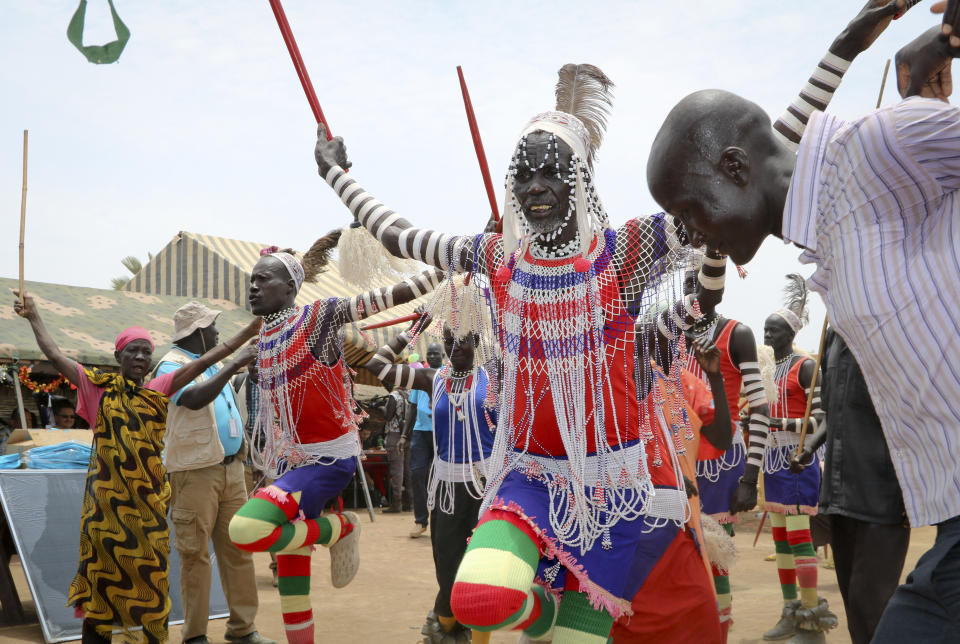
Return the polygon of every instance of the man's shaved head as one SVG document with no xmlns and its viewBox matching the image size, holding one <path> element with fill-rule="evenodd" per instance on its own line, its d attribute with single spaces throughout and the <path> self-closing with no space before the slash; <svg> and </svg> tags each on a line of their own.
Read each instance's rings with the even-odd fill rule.
<svg viewBox="0 0 960 644">
<path fill-rule="evenodd" d="M 724 90 L 703 90 L 685 97 L 670 112 L 654 140 L 647 165 L 647 179 L 652 195 L 665 210 L 680 219 L 687 227 L 695 244 L 705 244 L 733 257 L 734 261 L 745 264 L 753 256 L 767 234 L 778 231 L 771 220 L 774 215 L 779 223 L 789 179 L 789 170 L 785 181 L 771 181 L 783 173 L 783 153 L 790 154 L 774 137 L 769 117 L 757 104 Z M 782 187 L 783 195 L 778 199 L 775 194 Z"/>
</svg>

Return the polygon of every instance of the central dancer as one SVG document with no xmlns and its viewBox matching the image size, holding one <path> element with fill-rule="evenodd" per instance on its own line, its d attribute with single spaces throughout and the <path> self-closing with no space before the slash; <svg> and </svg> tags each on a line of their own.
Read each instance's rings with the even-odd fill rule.
<svg viewBox="0 0 960 644">
<path fill-rule="evenodd" d="M 652 378 L 647 341 L 638 349 L 642 359 L 635 361 L 635 321 L 655 300 L 671 302 L 680 287 L 669 282 L 682 243 L 672 217 L 663 214 L 634 218 L 616 230 L 611 228 L 594 183 L 592 166 L 609 115 L 611 82 L 596 66 L 568 65 L 560 70 L 556 111 L 536 115 L 525 127 L 515 148 L 507 176 L 503 234 L 452 236 L 416 228 L 369 195 L 343 168 L 349 167 L 341 138 L 328 141 L 322 129 L 315 152 L 320 172 L 355 216 L 394 255 L 416 259 L 446 270 L 469 271 L 488 288 L 495 337 L 502 357 L 499 423 L 482 514 L 457 575 L 450 601 L 457 620 L 475 630 L 474 641 L 485 639 L 480 632 L 502 629 L 522 630 L 530 640 L 553 638 L 553 642 L 606 642 L 614 618 L 631 613 L 627 579 L 638 543 L 652 527 L 676 526 L 666 538 L 668 544 L 688 515 L 682 480 L 656 490 L 647 463 L 672 463 L 673 443 L 683 429 L 682 413 L 646 414 Z M 563 595 L 559 605 L 550 587 Z"/>
</svg>

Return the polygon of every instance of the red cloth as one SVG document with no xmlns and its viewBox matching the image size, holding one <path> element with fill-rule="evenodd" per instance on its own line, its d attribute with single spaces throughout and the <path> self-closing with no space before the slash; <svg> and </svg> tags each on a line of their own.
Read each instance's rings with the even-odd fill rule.
<svg viewBox="0 0 960 644">
<path fill-rule="evenodd" d="M 326 300 L 319 300 L 302 309 L 298 308 L 288 320 L 298 316 L 302 318 L 289 339 L 283 359 L 299 355 L 300 361 L 290 365 L 286 377 L 298 381 L 293 404 L 298 439 L 302 443 L 319 443 L 336 439 L 354 429 L 353 400 L 349 386 L 349 380 L 343 356 L 333 365 L 328 365 L 317 359 L 309 344 L 314 338 L 314 331 L 319 327 L 328 327 L 338 303 L 336 297 Z M 280 324 L 264 331 L 260 340 L 264 343 L 276 342 L 287 327 Z M 273 397 L 272 391 L 261 389 L 261 393 Z M 276 415 L 280 417 L 281 411 L 275 401 Z"/>
<path fill-rule="evenodd" d="M 701 425 L 708 425 L 714 421 L 715 413 L 714 398 L 706 383 L 686 369 L 681 369 L 680 376 L 685 392 L 685 402 L 700 420 Z"/>
<path fill-rule="evenodd" d="M 788 373 L 778 384 L 778 391 L 777 398 L 770 407 L 771 418 L 802 418 L 806 412 L 807 396 L 805 388 L 800 384 L 799 373 L 802 366 L 809 358 L 804 358 L 797 361 L 790 369 Z M 786 396 L 786 409 L 781 409 L 781 402 L 785 392 Z M 778 431 L 772 427 L 770 431 Z"/>
<path fill-rule="evenodd" d="M 147 330 L 140 326 L 132 326 L 121 332 L 115 339 L 115 347 L 116 351 L 122 351 L 125 346 L 130 342 L 134 340 L 141 339 L 148 341 L 152 351 L 155 347 L 153 340 L 151 336 Z"/>
<path fill-rule="evenodd" d="M 743 379 L 739 367 L 733 362 L 730 351 L 730 342 L 733 331 L 740 322 L 733 320 L 728 320 L 714 342 L 721 354 L 720 370 L 724 380 L 725 392 L 731 416 L 731 434 L 735 431 L 737 426 L 736 419 Z M 724 454 L 724 450 L 719 450 L 704 438 L 699 445 L 697 455 L 697 461 L 712 460 L 719 458 Z M 694 373 L 700 374 L 699 364 L 695 366 Z M 712 417 L 709 421 L 704 419 L 704 424 L 712 423 Z"/>
<path fill-rule="evenodd" d="M 721 641 L 721 631 L 712 580 L 707 573 L 695 542 L 687 530 L 679 532 L 632 600 L 633 616 L 619 618 L 611 632 L 614 644 L 626 644 L 656 642 L 694 642 L 707 644 Z"/>
</svg>

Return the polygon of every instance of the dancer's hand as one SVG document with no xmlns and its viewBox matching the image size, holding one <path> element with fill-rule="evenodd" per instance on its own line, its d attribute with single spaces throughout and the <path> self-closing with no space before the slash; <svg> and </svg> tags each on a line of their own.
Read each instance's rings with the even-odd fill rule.
<svg viewBox="0 0 960 644">
<path fill-rule="evenodd" d="M 757 487 L 756 482 L 747 480 L 741 479 L 737 488 L 732 496 L 730 505 L 731 507 L 730 512 L 735 513 L 752 510 L 757 505 Z"/>
<path fill-rule="evenodd" d="M 422 334 L 432 322 L 432 316 L 426 311 L 426 307 L 423 305 L 419 305 L 414 312 L 420 316 L 412 322 L 407 331 L 408 335 L 417 334 Z"/>
<path fill-rule="evenodd" d="M 868 49 L 889 25 L 894 17 L 898 17 L 907 11 L 916 2 L 910 3 L 905 0 L 868 0 L 857 15 L 848 24 L 830 47 L 832 53 L 848 61 L 852 60 L 860 53 Z"/>
<path fill-rule="evenodd" d="M 18 290 L 13 290 L 14 295 L 19 297 L 14 304 L 14 311 L 20 316 L 29 319 L 34 319 L 39 315 L 35 304 L 33 298 L 29 296 L 19 299 L 20 294 Z"/>
<path fill-rule="evenodd" d="M 898 91 L 902 97 L 919 96 L 946 101 L 952 92 L 952 80 L 951 69 L 952 59 L 960 53 L 960 49 L 950 47 L 941 33 L 940 27 L 934 26 L 899 50 L 895 56 Z"/>
<path fill-rule="evenodd" d="M 342 137 L 335 137 L 328 141 L 326 129 L 322 123 L 318 125 L 317 136 L 317 142 L 315 148 L 315 158 L 318 165 L 319 174 L 324 178 L 333 166 L 339 166 L 345 170 L 349 169 L 352 165 L 347 158 L 346 147 L 343 141 Z"/>
<path fill-rule="evenodd" d="M 711 339 L 703 338 L 695 338 L 692 343 L 695 357 L 700 367 L 706 374 L 713 375 L 720 372 L 721 354 L 719 350 Z"/>
<path fill-rule="evenodd" d="M 814 451 L 808 443 L 799 454 L 794 454 L 790 463 L 790 470 L 795 474 L 801 474 L 813 458 Z"/>
</svg>

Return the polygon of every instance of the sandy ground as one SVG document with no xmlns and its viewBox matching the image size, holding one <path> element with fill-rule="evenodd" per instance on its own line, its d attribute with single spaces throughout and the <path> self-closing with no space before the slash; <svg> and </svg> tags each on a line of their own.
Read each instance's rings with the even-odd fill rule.
<svg viewBox="0 0 960 644">
<path fill-rule="evenodd" d="M 413 524 L 412 514 L 378 515 L 375 523 L 370 523 L 367 514 L 363 518 L 361 543 L 362 561 L 358 575 L 347 589 L 333 590 L 329 578 L 329 558 L 325 551 L 316 552 L 313 565 L 313 603 L 317 625 L 317 642 L 414 644 L 421 641 L 419 632 L 427 611 L 431 608 L 436 590 L 429 537 L 410 539 L 407 533 Z M 775 564 L 763 559 L 774 550 L 768 523 L 755 549 L 751 546 L 758 521 L 751 515 L 745 515 L 736 539 L 741 554 L 732 576 L 734 625 L 729 638 L 730 644 L 751 644 L 763 641 L 760 634 L 776 622 L 782 607 Z M 267 555 L 257 555 L 257 580 L 261 602 L 257 625 L 262 634 L 284 642 L 277 591 L 272 587 Z M 850 643 L 834 571 L 820 567 L 820 590 L 840 618 L 840 627 L 827 636 L 833 644 Z M 935 528 L 913 530 L 904 576 L 935 539 Z M 0 642 L 43 642 L 40 625 L 0 628 Z M 18 562 L 15 558 L 12 566 L 27 611 L 33 614 L 33 602 Z M 212 620 L 207 633 L 212 642 L 223 642 L 225 620 Z M 491 641 L 499 644 L 516 642 L 517 634 L 495 634 Z M 181 642 L 180 626 L 171 626 L 170 642 Z"/>
</svg>

